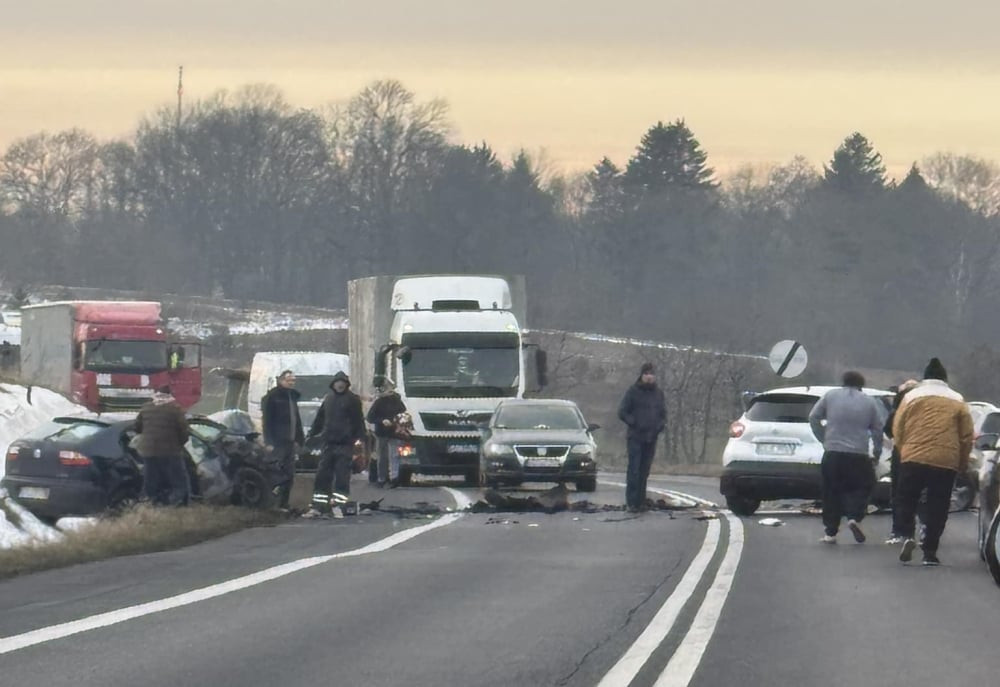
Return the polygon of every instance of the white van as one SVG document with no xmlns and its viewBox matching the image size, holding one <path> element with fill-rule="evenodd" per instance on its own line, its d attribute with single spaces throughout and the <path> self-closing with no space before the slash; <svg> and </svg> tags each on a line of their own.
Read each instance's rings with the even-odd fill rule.
<svg viewBox="0 0 1000 687">
<path fill-rule="evenodd" d="M 329 385 L 333 376 L 340 371 L 350 375 L 349 356 L 335 353 L 308 351 L 260 352 L 254 355 L 251 365 L 247 391 L 247 405 L 249 414 L 256 428 L 261 432 L 261 398 L 277 384 L 277 377 L 285 370 L 291 370 L 296 376 L 295 388 L 300 392 L 299 407 L 305 431 L 307 432 L 325 395 L 329 392 Z"/>
</svg>

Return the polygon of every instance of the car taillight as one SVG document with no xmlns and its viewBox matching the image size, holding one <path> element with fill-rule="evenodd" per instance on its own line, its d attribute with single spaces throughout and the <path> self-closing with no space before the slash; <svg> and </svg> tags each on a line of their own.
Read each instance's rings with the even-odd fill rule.
<svg viewBox="0 0 1000 687">
<path fill-rule="evenodd" d="M 19 449 L 14 447 L 10 447 L 7 451 L 6 456 L 6 461 L 13 461 L 18 459 L 19 455 Z"/>
<path fill-rule="evenodd" d="M 415 450 L 413 446 L 409 444 L 403 444 L 398 447 L 397 452 L 400 457 L 407 457 L 415 455 Z"/>
<path fill-rule="evenodd" d="M 60 464 L 67 466 L 85 466 L 93 464 L 90 458 L 76 451 L 68 451 L 64 450 L 59 452 L 59 456 Z"/>
<path fill-rule="evenodd" d="M 729 432 L 729 436 L 732 438 L 738 438 L 742 436 L 746 429 L 744 425 L 739 421 L 735 421 L 730 425 Z"/>
</svg>

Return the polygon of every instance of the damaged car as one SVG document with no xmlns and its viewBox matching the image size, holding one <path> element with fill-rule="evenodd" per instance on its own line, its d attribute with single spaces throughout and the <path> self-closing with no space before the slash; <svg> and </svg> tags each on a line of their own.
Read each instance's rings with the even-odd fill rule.
<svg viewBox="0 0 1000 687">
<path fill-rule="evenodd" d="M 482 434 L 480 460 L 480 473 L 482 485 L 488 487 L 517 486 L 525 482 L 574 482 L 578 492 L 592 492 L 596 490 L 597 479 L 596 444 L 592 434 L 600 425 L 587 423 L 576 403 L 567 400 L 531 399 L 505 399 L 499 404 Z"/>
<path fill-rule="evenodd" d="M 142 460 L 130 446 L 134 433 L 135 414 L 106 414 L 101 415 L 57 417 L 12 443 L 6 453 L 6 475 L 0 484 L 10 496 L 39 518 L 51 521 L 67 515 L 91 515 L 120 509 L 139 500 L 142 496 L 143 470 Z M 192 501 L 222 505 L 231 504 L 255 508 L 270 508 L 276 501 L 276 491 L 287 479 L 278 465 L 252 435 L 233 433 L 220 423 L 199 416 L 188 418 L 190 434 L 186 447 L 186 463 L 190 479 Z"/>
</svg>

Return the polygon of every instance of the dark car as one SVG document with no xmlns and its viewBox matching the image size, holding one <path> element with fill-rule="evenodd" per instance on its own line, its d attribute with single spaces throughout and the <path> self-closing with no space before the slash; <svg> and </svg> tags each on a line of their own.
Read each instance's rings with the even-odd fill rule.
<svg viewBox="0 0 1000 687">
<path fill-rule="evenodd" d="M 979 452 L 980 462 L 978 475 L 979 485 L 978 542 L 981 559 L 986 561 L 996 582 L 1000 585 L 1000 469 L 997 464 L 1000 460 L 1000 451 L 998 447 L 999 434 L 995 430 L 976 437 L 974 451 Z"/>
<path fill-rule="evenodd" d="M 567 400 L 509 399 L 500 402 L 482 435 L 480 462 L 480 475 L 484 486 L 494 487 L 502 484 L 516 486 L 524 482 L 574 482 L 578 491 L 591 492 L 596 490 L 597 465 L 596 460 L 596 444 L 591 433 L 599 426 L 594 424 L 588 425 L 576 404 Z"/>
<path fill-rule="evenodd" d="M 13 498 L 38 517 L 52 521 L 66 515 L 89 515 L 116 509 L 138 500 L 142 492 L 142 461 L 128 445 L 134 436 L 135 415 L 105 414 L 100 416 L 76 416 L 55 418 L 11 444 L 6 455 L 6 475 L 0 484 Z M 191 480 L 193 500 L 221 504 L 231 503 L 261 508 L 272 506 L 275 488 L 286 479 L 271 463 L 263 448 L 246 437 L 232 434 L 225 426 L 203 417 L 189 417 L 191 433 L 187 446 L 186 462 Z"/>
</svg>

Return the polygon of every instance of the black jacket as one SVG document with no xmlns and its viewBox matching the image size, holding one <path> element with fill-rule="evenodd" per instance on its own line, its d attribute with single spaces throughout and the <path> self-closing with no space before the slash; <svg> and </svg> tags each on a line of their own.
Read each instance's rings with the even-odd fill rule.
<svg viewBox="0 0 1000 687">
<path fill-rule="evenodd" d="M 636 381 L 626 392 L 619 406 L 618 413 L 619 418 L 628 426 L 628 436 L 645 442 L 654 441 L 666 426 L 666 407 L 664 394 L 656 384 L 646 385 Z"/>
<path fill-rule="evenodd" d="M 350 383 L 346 374 L 338 372 L 331 383 L 331 392 L 326 395 L 312 424 L 309 435 L 314 436 L 322 435 L 325 443 L 329 445 L 350 445 L 359 440 L 364 440 L 366 436 L 365 420 L 360 398 L 349 389 Z M 345 380 L 349 387 L 342 393 L 338 393 L 332 388 L 338 380 Z"/>
<path fill-rule="evenodd" d="M 372 404 L 367 415 L 367 419 L 374 427 L 374 433 L 377 437 L 390 438 L 394 436 L 393 426 L 396 416 L 406 411 L 406 407 L 398 393 L 394 392 L 379 396 Z M 390 426 L 383 425 L 383 420 L 389 420 Z"/>
<path fill-rule="evenodd" d="M 304 431 L 297 402 L 301 395 L 297 390 L 284 388 L 279 385 L 269 390 L 261 400 L 263 439 L 265 444 L 273 446 L 283 446 L 293 443 L 304 444 Z"/>
</svg>

